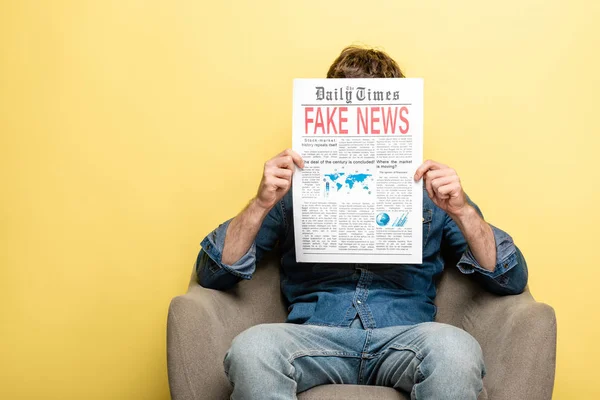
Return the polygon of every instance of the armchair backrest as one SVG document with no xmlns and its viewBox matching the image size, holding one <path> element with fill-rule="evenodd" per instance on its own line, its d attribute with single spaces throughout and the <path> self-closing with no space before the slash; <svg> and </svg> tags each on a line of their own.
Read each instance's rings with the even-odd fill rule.
<svg viewBox="0 0 600 400">
<path fill-rule="evenodd" d="M 457 268 L 449 267 L 444 269 L 440 280 L 437 285 L 437 294 L 434 303 L 437 308 L 436 321 L 453 325 L 462 328 L 462 321 L 466 310 L 473 298 L 475 296 L 482 291 L 481 287 L 468 276 L 464 276 Z"/>
<path fill-rule="evenodd" d="M 241 321 L 240 329 L 234 329 L 240 332 L 247 327 L 261 323 L 285 322 L 287 311 L 284 305 L 280 289 L 280 277 L 279 272 L 280 258 L 275 254 L 269 254 L 258 264 L 252 279 L 240 282 L 239 284 L 225 292 L 219 294 L 228 298 L 224 303 L 235 309 L 243 309 L 245 321 Z M 199 286 L 195 271 L 193 271 L 189 285 L 189 290 L 193 290 Z"/>
</svg>

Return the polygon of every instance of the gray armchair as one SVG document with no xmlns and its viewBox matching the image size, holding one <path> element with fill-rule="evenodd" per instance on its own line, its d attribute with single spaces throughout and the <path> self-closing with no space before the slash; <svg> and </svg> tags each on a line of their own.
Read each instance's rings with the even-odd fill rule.
<svg viewBox="0 0 600 400">
<path fill-rule="evenodd" d="M 551 399 L 554 381 L 556 348 L 556 321 L 554 311 L 549 305 L 536 302 L 528 290 L 517 296 L 498 296 L 482 291 L 476 283 L 453 268 L 447 268 L 438 285 L 436 303 L 438 310 L 436 320 L 454 325 L 467 331 L 478 340 L 483 350 L 487 371 L 481 397 L 493 400 L 522 400 Z M 286 317 L 286 310 L 281 299 L 278 261 L 272 257 L 261 262 L 252 280 L 242 282 L 232 289 L 224 292 L 199 287 L 193 272 L 187 294 L 172 299 L 168 314 L 167 341 L 168 371 L 171 394 L 174 400 L 217 400 L 229 398 L 231 387 L 223 371 L 222 360 L 234 337 L 251 326 L 262 323 L 283 322 Z M 323 385 L 299 394 L 299 400 L 360 399 L 409 399 L 408 395 L 390 388 L 354 385 Z"/>
</svg>

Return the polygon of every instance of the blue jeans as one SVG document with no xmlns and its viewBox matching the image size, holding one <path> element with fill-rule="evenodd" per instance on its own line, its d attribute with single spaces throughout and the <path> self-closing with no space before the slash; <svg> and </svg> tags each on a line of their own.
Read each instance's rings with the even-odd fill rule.
<svg viewBox="0 0 600 400">
<path fill-rule="evenodd" d="M 445 324 L 432 322 L 375 329 L 363 329 L 358 318 L 350 328 L 345 328 L 284 323 L 256 325 L 239 334 L 233 341 L 224 361 L 225 372 L 233 386 L 232 400 L 260 399 L 295 399 L 297 394 L 319 385 L 328 384 L 356 384 L 386 386 L 410 393 L 412 399 L 459 399 L 463 400 L 476 399 L 483 388 L 485 369 L 481 348 L 477 341 L 464 330 Z"/>
</svg>

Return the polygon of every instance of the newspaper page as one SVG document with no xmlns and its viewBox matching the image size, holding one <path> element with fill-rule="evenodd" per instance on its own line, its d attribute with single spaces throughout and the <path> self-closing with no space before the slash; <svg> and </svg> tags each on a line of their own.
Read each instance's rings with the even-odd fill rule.
<svg viewBox="0 0 600 400">
<path fill-rule="evenodd" d="M 422 264 L 422 181 L 414 182 L 414 173 L 422 162 L 423 144 L 423 80 L 415 78 L 386 78 L 382 79 L 295 79 L 293 91 L 293 149 L 303 157 L 305 164 L 303 170 L 297 167 L 293 177 L 293 206 L 296 258 L 298 262 L 359 263 L 395 263 Z"/>
</svg>

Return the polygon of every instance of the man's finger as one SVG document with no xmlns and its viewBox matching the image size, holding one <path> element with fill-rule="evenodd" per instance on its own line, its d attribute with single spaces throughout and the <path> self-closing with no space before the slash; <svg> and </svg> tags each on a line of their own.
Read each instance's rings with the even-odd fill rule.
<svg viewBox="0 0 600 400">
<path fill-rule="evenodd" d="M 457 177 L 455 175 L 445 176 L 438 177 L 433 179 L 429 179 L 429 172 L 426 176 L 426 180 L 430 180 L 431 182 L 432 188 L 436 191 L 441 187 L 455 182 L 457 181 Z"/>
<path fill-rule="evenodd" d="M 455 194 L 459 192 L 461 187 L 459 183 L 458 182 L 454 182 L 440 187 L 437 189 L 437 193 L 445 198 L 451 197 L 452 194 Z"/>
<path fill-rule="evenodd" d="M 279 178 L 286 179 L 290 180 L 293 174 L 293 170 L 292 169 L 284 168 L 274 168 L 273 173 L 273 175 Z"/>
<path fill-rule="evenodd" d="M 269 181 L 269 185 L 270 184 L 277 190 L 281 189 L 284 190 L 288 190 L 291 185 L 291 184 L 290 180 L 276 177 L 272 177 Z"/>
<path fill-rule="evenodd" d="M 288 148 L 281 153 L 280 152 L 280 156 L 288 156 L 292 157 L 293 162 L 300 168 L 304 168 L 304 162 L 302 158 L 298 153 L 293 150 Z"/>
<path fill-rule="evenodd" d="M 295 164 L 300 168 L 304 168 L 304 161 L 300 155 L 296 152 L 292 150 L 290 155 L 291 155 Z"/>
<path fill-rule="evenodd" d="M 448 175 L 447 171 L 449 170 L 447 169 L 438 169 L 436 170 L 430 170 L 426 172 L 423 176 L 423 179 L 433 181 L 438 178 Z"/>
<path fill-rule="evenodd" d="M 292 169 L 293 167 L 293 158 L 289 155 L 282 155 L 280 156 L 274 160 L 275 162 L 275 166 L 279 168 L 285 168 Z"/>
<path fill-rule="evenodd" d="M 414 178 L 415 181 L 419 181 L 425 173 L 429 170 L 442 168 L 444 165 L 439 163 L 432 160 L 426 160 L 422 165 L 418 167 L 415 173 Z"/>
</svg>

